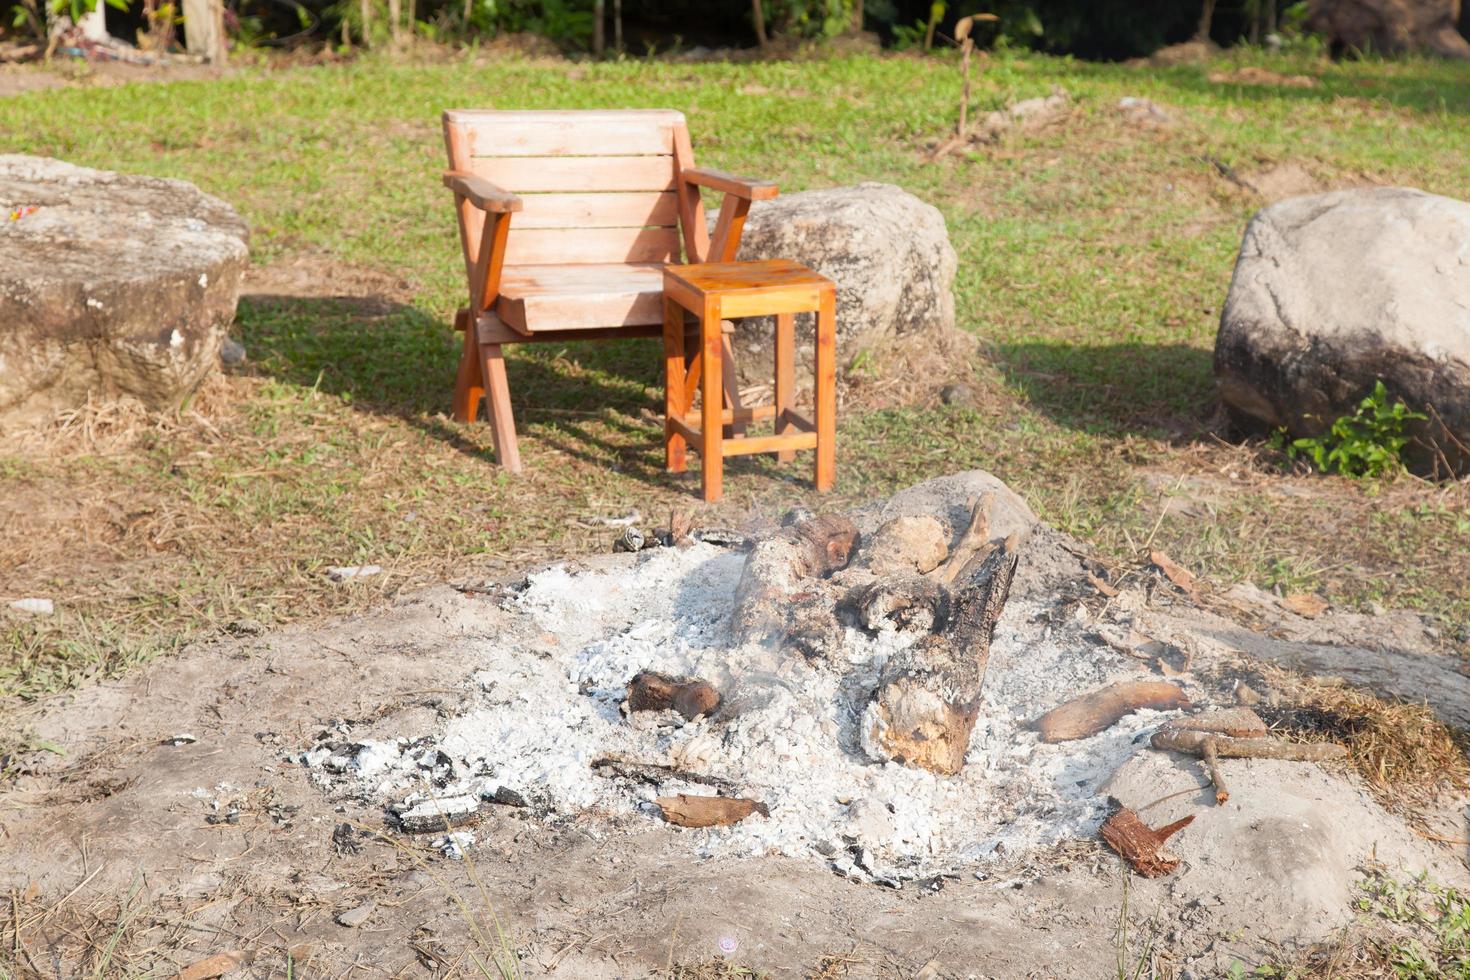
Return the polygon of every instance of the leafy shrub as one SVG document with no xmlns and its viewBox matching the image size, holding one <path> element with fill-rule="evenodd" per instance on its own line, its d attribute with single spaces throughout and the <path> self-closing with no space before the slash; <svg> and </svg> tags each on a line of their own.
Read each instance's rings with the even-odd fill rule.
<svg viewBox="0 0 1470 980">
<path fill-rule="evenodd" d="M 1337 419 L 1325 435 L 1289 440 L 1284 429 L 1278 431 L 1272 442 L 1291 458 L 1306 457 L 1321 472 L 1335 472 L 1352 477 L 1375 477 L 1398 471 L 1402 466 L 1401 452 L 1411 437 L 1405 432 L 1407 422 L 1426 419 L 1425 415 L 1412 411 L 1399 399 L 1390 404 L 1384 383 L 1380 379 L 1375 385 L 1373 393 L 1361 401 L 1356 412 Z"/>
</svg>

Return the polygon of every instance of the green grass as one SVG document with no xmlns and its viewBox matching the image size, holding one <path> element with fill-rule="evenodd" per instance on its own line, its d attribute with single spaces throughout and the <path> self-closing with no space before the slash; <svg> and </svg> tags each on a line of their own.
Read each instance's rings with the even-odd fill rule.
<svg viewBox="0 0 1470 980">
<path fill-rule="evenodd" d="M 869 56 L 739 65 L 628 61 L 599 64 L 493 59 L 469 52 L 420 61 L 377 58 L 310 68 L 250 68 L 223 80 L 34 92 L 0 101 L 0 151 L 56 155 L 81 164 L 185 178 L 235 204 L 250 220 L 257 264 L 314 258 L 325 296 L 243 300 L 237 331 L 252 355 L 251 374 L 199 398 L 199 413 L 96 441 L 0 451 L 0 483 L 29 507 L 27 524 L 0 530 L 0 597 L 52 594 L 62 610 L 53 621 L 7 620 L 0 693 L 34 695 L 118 671 L 245 616 L 271 622 L 361 607 L 414 583 L 493 572 L 539 556 L 605 547 L 611 533 L 578 520 L 637 508 L 654 518 L 693 504 L 690 482 L 663 475 L 656 423 L 660 366 L 653 342 L 515 348 L 509 365 L 528 475 L 509 481 L 495 468 L 487 431 L 445 419 L 458 346 L 446 325 L 464 290 L 450 203 L 436 176 L 443 165 L 437 114 L 446 107 L 678 107 L 688 114 L 700 162 L 778 180 L 785 191 L 876 179 L 899 184 L 942 209 L 960 259 L 956 299 L 961 325 L 983 341 L 977 362 L 925 380 L 912 404 L 851 407 L 841 418 L 838 499 L 863 499 L 956 468 L 986 467 L 1011 483 L 1049 520 L 1125 561 L 1149 540 L 1207 576 L 1421 608 L 1456 624 L 1470 623 L 1467 487 L 1285 475 L 1267 452 L 1222 444 L 1209 370 L 1213 337 L 1241 231 L 1259 201 L 1218 176 L 1210 157 L 1247 174 L 1294 161 L 1326 186 L 1372 181 L 1459 195 L 1470 182 L 1470 78 L 1459 65 L 1420 60 L 1333 63 L 1244 52 L 1210 65 L 1151 70 L 1028 56 L 995 56 L 980 64 L 972 109 L 981 112 L 1062 86 L 1077 106 L 1066 124 L 933 164 L 920 148 L 952 126 L 960 84 L 953 60 Z M 806 471 L 756 459 L 733 464 L 720 517 L 807 501 Z M 1211 82 L 1208 75 L 1248 64 L 1319 79 L 1313 89 Z M 1113 109 L 1120 96 L 1148 96 L 1178 120 L 1164 130 L 1131 127 Z M 323 582 L 326 564 L 382 563 L 389 574 L 347 590 Z M 933 408 L 932 389 L 978 378 L 975 409 Z M 1161 501 L 1172 494 L 1190 505 L 1159 522 Z"/>
</svg>

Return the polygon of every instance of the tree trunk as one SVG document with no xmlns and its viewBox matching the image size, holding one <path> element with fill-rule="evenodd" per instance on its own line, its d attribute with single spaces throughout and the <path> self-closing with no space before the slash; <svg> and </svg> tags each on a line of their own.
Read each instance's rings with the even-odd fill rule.
<svg viewBox="0 0 1470 980">
<path fill-rule="evenodd" d="M 752 0 L 752 16 L 754 28 L 759 45 L 763 49 L 769 46 L 761 0 Z"/>
<path fill-rule="evenodd" d="M 361 42 L 365 48 L 371 48 L 372 44 L 371 35 L 371 0 L 359 0 L 359 6 L 361 22 Z"/>
<path fill-rule="evenodd" d="M 593 9 L 592 53 L 597 57 L 602 57 L 605 49 L 605 0 L 594 0 Z"/>
<path fill-rule="evenodd" d="M 622 8 L 622 0 L 614 0 L 614 51 L 620 55 L 624 50 Z"/>
<path fill-rule="evenodd" d="M 401 19 L 402 15 L 401 0 L 388 0 L 388 15 L 390 22 L 390 37 L 393 45 L 396 49 L 402 44 L 402 30 Z"/>
<path fill-rule="evenodd" d="M 1195 40 L 1208 43 L 1210 39 L 1213 15 L 1216 0 L 1204 0 Z"/>
<path fill-rule="evenodd" d="M 860 33 L 864 27 L 864 5 L 863 0 L 855 0 L 854 4 L 852 24 L 852 31 Z"/>
</svg>

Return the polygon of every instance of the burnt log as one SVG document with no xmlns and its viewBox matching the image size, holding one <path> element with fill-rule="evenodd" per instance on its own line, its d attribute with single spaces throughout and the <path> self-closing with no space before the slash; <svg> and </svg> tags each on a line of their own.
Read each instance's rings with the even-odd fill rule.
<svg viewBox="0 0 1470 980">
<path fill-rule="evenodd" d="M 991 552 L 968 583 L 953 593 L 950 614 L 942 632 L 932 634 L 888 660 L 863 719 L 863 743 L 866 751 L 877 759 L 898 761 L 950 776 L 961 769 L 978 712 L 994 628 L 1005 606 L 1018 562 L 1017 543 L 1013 537 Z"/>
<path fill-rule="evenodd" d="M 736 593 L 731 628 L 738 643 L 755 641 L 780 645 L 786 641 L 791 627 L 789 612 L 792 606 L 817 584 L 811 580 L 823 579 L 846 566 L 861 537 L 852 521 L 840 515 L 821 515 L 801 522 L 757 543 L 748 555 Z"/>
</svg>

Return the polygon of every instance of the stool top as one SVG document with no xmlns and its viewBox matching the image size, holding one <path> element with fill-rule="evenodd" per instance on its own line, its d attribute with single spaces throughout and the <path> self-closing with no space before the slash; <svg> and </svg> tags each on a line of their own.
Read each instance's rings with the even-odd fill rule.
<svg viewBox="0 0 1470 980">
<path fill-rule="evenodd" d="M 679 265 L 669 265 L 664 268 L 666 287 L 670 279 L 699 294 L 725 294 L 736 293 L 748 295 L 782 291 L 796 287 L 833 287 L 833 282 L 797 262 L 786 259 L 769 259 L 765 260 Z"/>
</svg>

